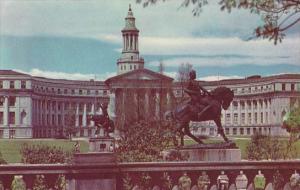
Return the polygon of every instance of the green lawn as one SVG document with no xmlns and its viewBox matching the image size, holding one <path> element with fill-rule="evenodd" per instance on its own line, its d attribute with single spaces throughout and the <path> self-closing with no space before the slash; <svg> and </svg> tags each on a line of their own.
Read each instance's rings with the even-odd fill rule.
<svg viewBox="0 0 300 190">
<path fill-rule="evenodd" d="M 65 150 L 72 150 L 74 146 L 75 142 L 75 141 L 64 140 L 58 139 L 1 139 L 0 142 L 0 152 L 2 153 L 3 157 L 7 162 L 12 163 L 16 163 L 21 162 L 21 156 L 19 152 L 20 148 L 21 148 L 22 144 L 26 143 L 33 144 L 44 144 L 52 146 L 61 147 Z M 249 144 L 250 139 L 235 139 L 234 141 L 241 150 L 242 155 L 242 159 L 247 159 L 246 149 L 248 142 Z M 81 152 L 87 152 L 88 150 L 88 142 L 86 141 L 81 140 L 80 143 L 80 148 Z M 299 159 L 300 157 L 300 142 L 299 140 L 296 144 L 297 156 Z M 220 142 L 220 140 L 208 139 L 204 141 L 207 143 L 211 143 Z M 186 145 L 190 144 L 194 144 L 196 143 L 192 140 L 185 140 Z"/>
<path fill-rule="evenodd" d="M 0 152 L 2 153 L 3 157 L 7 162 L 12 163 L 16 163 L 21 162 L 21 156 L 19 151 L 22 145 L 22 144 L 26 143 L 31 144 L 44 144 L 52 146 L 60 147 L 64 149 L 69 151 L 73 149 L 75 142 L 75 141 L 64 140 L 58 139 L 1 139 L 0 142 Z M 80 143 L 80 149 L 83 153 L 88 151 L 88 142 L 84 141 L 79 141 Z"/>
</svg>

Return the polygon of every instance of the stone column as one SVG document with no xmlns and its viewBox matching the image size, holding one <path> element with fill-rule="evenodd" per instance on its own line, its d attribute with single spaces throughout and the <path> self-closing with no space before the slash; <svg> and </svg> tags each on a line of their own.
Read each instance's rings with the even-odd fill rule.
<svg viewBox="0 0 300 190">
<path fill-rule="evenodd" d="M 43 100 L 41 98 L 39 101 L 39 111 L 38 109 L 39 114 L 39 118 L 38 121 L 39 119 L 38 124 L 41 125 L 42 125 L 43 122 L 42 119 L 43 112 L 44 110 L 42 106 L 43 102 L 42 104 Z"/>
<path fill-rule="evenodd" d="M 230 125 L 233 126 L 234 126 L 234 109 L 233 102 L 230 107 Z"/>
<path fill-rule="evenodd" d="M 167 96 L 166 94 L 167 102 L 167 110 L 170 110 L 171 108 L 171 96 L 169 91 L 167 91 Z"/>
<path fill-rule="evenodd" d="M 76 109 L 75 122 L 75 126 L 78 127 L 79 125 L 79 105 L 80 104 L 76 103 Z"/>
<path fill-rule="evenodd" d="M 27 120 L 27 125 L 31 127 L 32 127 L 32 98 L 28 97 L 28 100 L 29 104 L 27 110 L 25 108 L 25 110 L 27 114 L 26 116 L 27 118 L 26 122 Z"/>
<path fill-rule="evenodd" d="M 254 124 L 256 125 L 255 121 L 254 123 L 255 117 L 253 116 L 255 116 L 254 111 L 254 100 L 251 100 L 250 104 L 251 102 L 251 122 L 252 126 Z"/>
<path fill-rule="evenodd" d="M 61 126 L 63 126 L 65 122 L 64 119 L 65 121 L 65 102 L 62 102 L 61 107 Z"/>
<path fill-rule="evenodd" d="M 9 109 L 8 100 L 8 96 L 4 96 L 3 111 L 3 123 L 4 127 L 7 127 L 8 126 L 8 122 L 9 118 L 8 119 L 9 115 Z"/>
<path fill-rule="evenodd" d="M 248 110 L 249 112 L 248 108 L 249 109 L 248 105 L 248 101 L 247 100 L 244 102 L 244 106 L 245 110 L 244 108 L 245 118 L 245 122 L 244 122 L 247 127 L 249 125 L 248 118 Z"/>
<path fill-rule="evenodd" d="M 145 115 L 147 119 L 149 116 L 149 91 L 147 88 L 145 91 Z"/>
<path fill-rule="evenodd" d="M 113 90 L 110 91 L 109 98 L 108 113 L 110 117 L 110 118 L 114 119 L 116 117 L 115 112 L 115 105 L 116 107 L 115 102 L 115 90 L 111 89 Z"/>
<path fill-rule="evenodd" d="M 20 97 L 15 97 L 15 125 L 18 126 L 19 126 L 21 122 L 20 122 L 21 120 L 20 113 L 22 110 L 20 108 Z M 24 125 L 26 125 L 26 123 L 21 123 Z"/>
<path fill-rule="evenodd" d="M 86 103 L 84 103 L 83 116 L 82 121 L 83 119 L 82 123 L 84 127 L 85 126 L 86 128 L 87 124 L 86 115 L 86 111 L 87 107 L 86 109 Z"/>
<path fill-rule="evenodd" d="M 160 116 L 160 95 L 158 91 L 157 91 L 155 95 L 155 115 L 158 119 Z"/>
<path fill-rule="evenodd" d="M 260 99 L 258 99 L 257 104 L 257 118 L 258 122 L 257 122 L 260 126 L 261 124 L 261 116 L 260 118 L 261 114 L 261 108 Z"/>
<path fill-rule="evenodd" d="M 240 128 L 241 124 L 241 102 L 239 99 L 238 104 L 237 112 L 238 114 L 238 119 L 237 117 L 238 121 L 238 125 Z"/>
</svg>

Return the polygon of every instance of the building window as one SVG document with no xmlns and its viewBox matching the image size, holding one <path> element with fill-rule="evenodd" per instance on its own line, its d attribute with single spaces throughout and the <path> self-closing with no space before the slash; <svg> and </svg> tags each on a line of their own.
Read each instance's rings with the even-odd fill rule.
<svg viewBox="0 0 300 190">
<path fill-rule="evenodd" d="M 0 124 L 3 124 L 3 112 L 0 112 Z"/>
<path fill-rule="evenodd" d="M 228 135 L 229 135 L 229 128 L 225 128 L 225 134 Z"/>
<path fill-rule="evenodd" d="M 107 91 L 105 89 L 103 92 L 103 95 L 107 95 Z"/>
<path fill-rule="evenodd" d="M 254 101 L 253 103 L 254 109 L 257 109 L 257 101 Z"/>
<path fill-rule="evenodd" d="M 237 135 L 237 128 L 233 128 L 233 135 Z"/>
<path fill-rule="evenodd" d="M 134 70 L 136 70 L 136 65 L 134 65 Z"/>
<path fill-rule="evenodd" d="M 234 124 L 238 124 L 238 114 L 236 113 L 234 113 L 234 117 L 233 120 L 234 118 L 233 122 Z"/>
<path fill-rule="evenodd" d="M 244 128 L 240 128 L 240 135 L 244 135 Z"/>
<path fill-rule="evenodd" d="M 58 94 L 61 94 L 61 89 L 58 89 Z"/>
<path fill-rule="evenodd" d="M 52 118 L 52 125 L 55 125 L 55 115 L 53 113 Z"/>
<path fill-rule="evenodd" d="M 83 116 L 81 115 L 79 115 L 79 126 L 83 126 L 82 125 Z"/>
<path fill-rule="evenodd" d="M 250 128 L 247 128 L 247 135 L 250 135 Z"/>
<path fill-rule="evenodd" d="M 3 96 L 0 96 L 0 106 L 3 106 L 5 99 Z"/>
<path fill-rule="evenodd" d="M 263 116 L 263 112 L 261 112 L 261 116 L 260 120 L 262 120 L 259 122 L 264 123 L 263 120 L 264 119 Z"/>
<path fill-rule="evenodd" d="M 82 94 L 82 90 L 80 88 L 79 93 L 81 96 Z"/>
<path fill-rule="evenodd" d="M 14 81 L 10 81 L 10 89 L 14 89 L 15 88 Z"/>
<path fill-rule="evenodd" d="M 255 128 L 253 128 L 253 134 L 256 134 L 257 133 L 257 129 Z"/>
<path fill-rule="evenodd" d="M 90 90 L 87 90 L 87 94 L 90 95 Z"/>
<path fill-rule="evenodd" d="M 53 94 L 55 91 L 55 89 L 53 87 L 52 90 Z"/>
<path fill-rule="evenodd" d="M 244 110 L 245 108 L 245 103 L 243 102 L 240 103 L 241 106 L 241 110 Z"/>
<path fill-rule="evenodd" d="M 62 123 L 61 115 L 58 115 L 57 117 L 57 121 L 58 125 L 61 125 Z"/>
<path fill-rule="evenodd" d="M 295 91 L 295 84 L 291 84 L 291 91 Z"/>
<path fill-rule="evenodd" d="M 256 125 L 258 121 L 257 114 L 258 113 L 254 113 L 254 122 Z"/>
<path fill-rule="evenodd" d="M 71 91 L 72 94 L 75 94 L 75 90 L 73 88 Z"/>
<path fill-rule="evenodd" d="M 285 91 L 286 90 L 286 86 L 285 83 L 282 83 L 282 91 Z"/>
<path fill-rule="evenodd" d="M 238 106 L 238 103 L 237 102 L 233 102 L 233 109 L 236 110 L 237 110 Z"/>
<path fill-rule="evenodd" d="M 15 106 L 16 101 L 16 97 L 9 97 L 9 106 Z"/>
<path fill-rule="evenodd" d="M 9 112 L 9 124 L 15 124 L 15 112 Z"/>
<path fill-rule="evenodd" d="M 132 70 L 132 65 L 130 65 L 130 70 Z"/>
<path fill-rule="evenodd" d="M 248 124 L 251 124 L 252 117 L 251 119 L 251 113 L 248 113 Z"/>
<path fill-rule="evenodd" d="M 230 114 L 226 114 L 225 123 L 226 125 L 230 124 Z"/>
<path fill-rule="evenodd" d="M 245 113 L 242 113 L 241 116 L 241 124 L 245 124 Z"/>
<path fill-rule="evenodd" d="M 26 81 L 21 81 L 21 89 L 26 89 Z"/>
<path fill-rule="evenodd" d="M 64 89 L 64 94 L 67 94 L 68 93 L 68 89 Z"/>
<path fill-rule="evenodd" d="M 4 88 L 3 87 L 3 81 L 0 81 L 0 89 Z"/>
</svg>

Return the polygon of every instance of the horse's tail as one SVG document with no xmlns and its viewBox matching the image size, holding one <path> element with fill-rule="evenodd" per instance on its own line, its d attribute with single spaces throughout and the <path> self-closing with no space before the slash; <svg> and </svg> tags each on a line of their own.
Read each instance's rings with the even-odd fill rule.
<svg viewBox="0 0 300 190">
<path fill-rule="evenodd" d="M 165 111 L 164 118 L 165 121 L 170 121 L 174 120 L 174 116 L 173 111 L 167 111 L 166 113 Z"/>
</svg>

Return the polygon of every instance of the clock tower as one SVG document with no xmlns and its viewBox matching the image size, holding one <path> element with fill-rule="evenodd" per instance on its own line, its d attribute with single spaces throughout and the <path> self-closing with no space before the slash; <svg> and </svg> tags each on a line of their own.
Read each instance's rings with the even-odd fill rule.
<svg viewBox="0 0 300 190">
<path fill-rule="evenodd" d="M 135 18 L 132 11 L 130 4 L 129 6 L 129 10 L 126 18 L 125 19 L 125 26 L 122 31 L 123 41 L 123 46 L 122 53 L 121 57 L 117 60 L 118 74 L 122 74 L 133 70 L 139 69 L 143 69 L 144 67 L 144 59 L 139 56 L 138 41 L 139 30 L 136 28 L 135 23 Z"/>
</svg>

